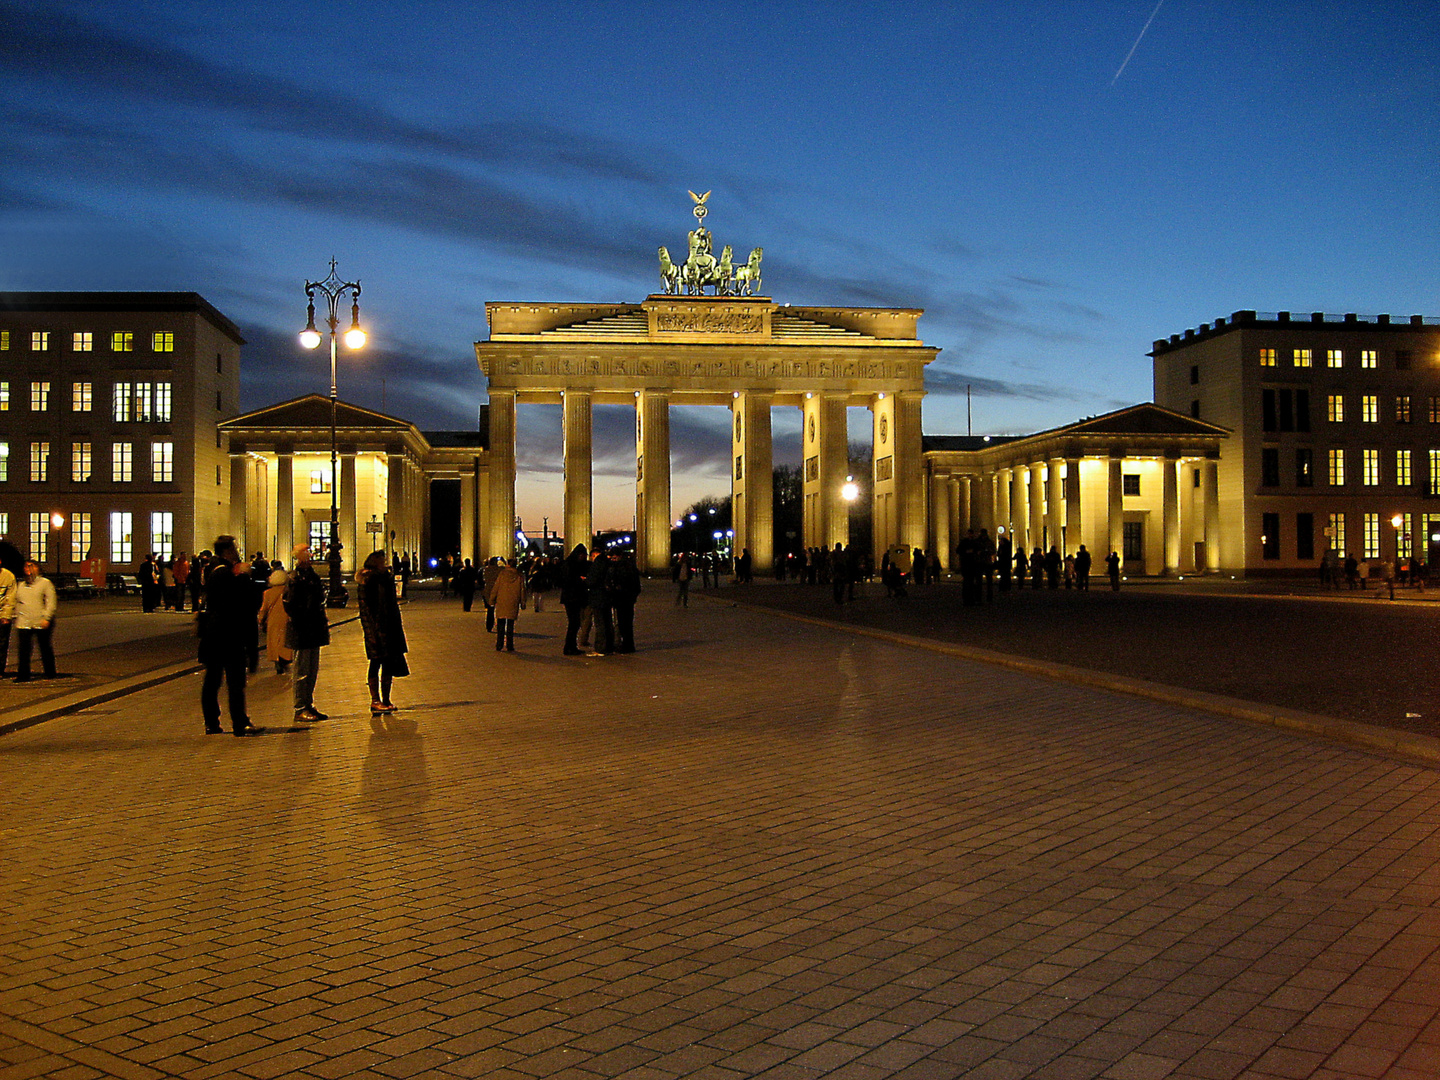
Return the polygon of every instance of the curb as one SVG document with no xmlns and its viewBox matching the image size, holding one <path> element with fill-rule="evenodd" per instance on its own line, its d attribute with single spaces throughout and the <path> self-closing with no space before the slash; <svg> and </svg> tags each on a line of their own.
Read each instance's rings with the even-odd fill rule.
<svg viewBox="0 0 1440 1080">
<path fill-rule="evenodd" d="M 1204 711 L 1254 724 L 1272 727 L 1356 749 L 1402 758 L 1413 764 L 1434 768 L 1440 767 L 1440 738 L 1275 706 L 1264 705 L 1212 693 L 1193 690 L 1046 661 L 1014 656 L 971 646 L 955 644 L 775 609 L 741 600 L 715 596 L 710 600 L 819 627 L 840 630 L 904 647 L 915 648 L 1075 685 L 1134 696 L 1180 707 Z"/>
<path fill-rule="evenodd" d="M 110 683 L 104 686 L 82 691 L 41 703 L 30 710 L 0 724 L 0 736 L 22 730 L 61 716 L 126 696 L 170 680 L 203 671 L 205 665 L 186 661 Z M 332 629 L 358 620 L 358 614 L 329 624 Z"/>
</svg>

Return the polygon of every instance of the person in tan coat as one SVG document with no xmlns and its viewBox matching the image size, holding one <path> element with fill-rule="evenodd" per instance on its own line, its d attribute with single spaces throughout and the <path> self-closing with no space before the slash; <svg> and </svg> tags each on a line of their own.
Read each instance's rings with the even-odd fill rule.
<svg viewBox="0 0 1440 1080">
<path fill-rule="evenodd" d="M 260 630 L 265 633 L 267 656 L 274 662 L 276 674 L 283 674 L 288 668 L 293 658 L 293 652 L 286 644 L 286 631 L 289 620 L 282 601 L 285 587 L 289 578 L 284 570 L 275 570 L 269 575 L 268 582 L 257 617 Z"/>
<path fill-rule="evenodd" d="M 496 650 L 514 651 L 514 624 L 520 608 L 524 606 L 526 590 L 525 580 L 512 559 L 500 566 L 494 582 L 490 587 L 486 598 L 488 603 L 493 606 L 495 614 Z"/>
</svg>

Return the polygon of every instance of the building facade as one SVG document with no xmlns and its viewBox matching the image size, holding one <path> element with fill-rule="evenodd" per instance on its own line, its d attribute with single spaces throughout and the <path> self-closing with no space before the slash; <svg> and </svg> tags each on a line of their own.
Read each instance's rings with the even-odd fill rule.
<svg viewBox="0 0 1440 1080">
<path fill-rule="evenodd" d="M 206 547 L 231 523 L 228 461 L 217 423 L 238 411 L 241 335 L 234 324 L 196 293 L 0 292 L 0 533 L 52 572 L 77 572 L 87 556 L 103 557 L 117 571 L 133 570 L 149 551 L 172 555 Z"/>
<path fill-rule="evenodd" d="M 1218 513 L 1225 523 L 1220 542 L 1220 565 L 1250 574 L 1314 572 L 1323 556 L 1394 560 L 1416 554 L 1430 566 L 1440 560 L 1440 325 L 1433 318 L 1241 312 L 1153 343 L 1154 397 L 1158 405 L 1222 426 L 1232 432 L 1216 469 Z"/>
</svg>

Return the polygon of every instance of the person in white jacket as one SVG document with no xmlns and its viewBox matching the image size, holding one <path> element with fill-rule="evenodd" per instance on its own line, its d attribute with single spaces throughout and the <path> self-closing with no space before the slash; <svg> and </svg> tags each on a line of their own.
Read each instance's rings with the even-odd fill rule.
<svg viewBox="0 0 1440 1080">
<path fill-rule="evenodd" d="M 15 612 L 17 582 L 14 573 L 0 564 L 0 677 L 3 677 L 8 660 L 9 643 Z"/>
<path fill-rule="evenodd" d="M 52 582 L 40 575 L 38 563 L 30 559 L 24 565 L 25 577 L 16 587 L 15 615 L 14 627 L 19 635 L 19 663 L 16 682 L 29 681 L 32 643 L 38 641 L 45 678 L 54 677 L 56 672 L 51 636 L 57 605 L 56 591 Z"/>
</svg>

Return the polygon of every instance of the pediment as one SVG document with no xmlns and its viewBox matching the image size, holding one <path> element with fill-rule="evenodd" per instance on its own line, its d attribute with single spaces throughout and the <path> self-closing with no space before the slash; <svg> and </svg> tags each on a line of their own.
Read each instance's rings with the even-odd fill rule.
<svg viewBox="0 0 1440 1080">
<path fill-rule="evenodd" d="M 327 395 L 309 394 L 302 397 L 248 412 L 222 422 L 218 425 L 221 430 L 264 428 L 286 430 L 328 429 L 331 422 L 331 404 Z M 367 428 L 378 430 L 407 431 L 412 427 L 409 422 L 342 401 L 336 401 L 336 426 L 350 430 Z"/>
</svg>

